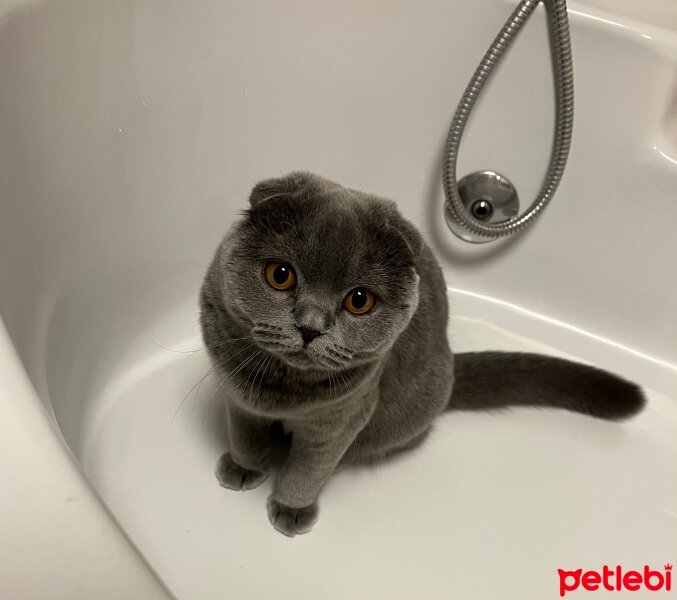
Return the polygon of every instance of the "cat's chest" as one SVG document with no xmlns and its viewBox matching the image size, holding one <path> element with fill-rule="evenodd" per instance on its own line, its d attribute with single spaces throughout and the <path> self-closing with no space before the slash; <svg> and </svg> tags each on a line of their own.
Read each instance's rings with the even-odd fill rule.
<svg viewBox="0 0 677 600">
<path fill-rule="evenodd" d="M 346 400 L 350 394 L 338 392 L 333 385 L 331 390 L 323 384 L 306 384 L 281 377 L 263 377 L 256 385 L 236 377 L 227 377 L 227 395 L 228 401 L 233 402 L 246 410 L 274 419 L 297 418 L 305 418 L 325 412 L 330 408 Z"/>
<path fill-rule="evenodd" d="M 378 386 L 363 381 L 358 384 L 334 374 L 322 378 L 305 381 L 282 372 L 276 372 L 262 377 L 255 383 L 245 377 L 227 376 L 225 386 L 227 399 L 248 411 L 277 420 L 292 419 L 305 419 L 325 416 L 332 413 L 351 413 L 353 406 L 367 406 L 377 403 Z"/>
</svg>

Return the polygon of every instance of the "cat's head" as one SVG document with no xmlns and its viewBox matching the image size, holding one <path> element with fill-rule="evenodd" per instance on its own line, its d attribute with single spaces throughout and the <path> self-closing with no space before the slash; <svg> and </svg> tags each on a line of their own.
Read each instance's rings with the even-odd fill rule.
<svg viewBox="0 0 677 600">
<path fill-rule="evenodd" d="M 414 265 L 424 245 L 421 236 L 399 213 L 393 202 L 355 191 L 308 173 L 293 173 L 285 177 L 264 181 L 255 187 L 250 198 L 251 207 L 223 242 L 220 255 L 224 303 L 231 313 L 250 330 L 256 344 L 292 366 L 303 369 L 314 368 L 338 370 L 373 360 L 388 350 L 408 324 L 418 304 L 418 276 Z"/>
</svg>

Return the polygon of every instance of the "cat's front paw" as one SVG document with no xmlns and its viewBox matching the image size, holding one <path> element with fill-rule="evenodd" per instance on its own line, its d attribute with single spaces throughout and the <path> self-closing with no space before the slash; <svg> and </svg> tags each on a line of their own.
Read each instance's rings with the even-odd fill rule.
<svg viewBox="0 0 677 600">
<path fill-rule="evenodd" d="M 258 487 L 268 477 L 267 473 L 242 467 L 236 464 L 229 453 L 224 453 L 217 464 L 216 475 L 221 485 L 226 488 L 238 491 L 252 489 Z"/>
<path fill-rule="evenodd" d="M 280 532 L 289 537 L 293 537 L 298 534 L 303 534 L 309 532 L 314 524 L 317 520 L 319 512 L 318 504 L 314 503 L 308 506 L 300 508 L 295 508 L 289 507 L 272 498 L 268 498 L 268 513 L 271 524 Z"/>
</svg>

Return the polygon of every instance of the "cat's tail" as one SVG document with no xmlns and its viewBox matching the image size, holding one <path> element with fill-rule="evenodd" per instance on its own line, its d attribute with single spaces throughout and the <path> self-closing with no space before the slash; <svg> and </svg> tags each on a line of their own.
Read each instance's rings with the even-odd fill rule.
<svg viewBox="0 0 677 600">
<path fill-rule="evenodd" d="M 455 379 L 449 409 L 476 410 L 487 410 L 512 406 L 526 406 L 557 407 L 609 420 L 619 420 L 627 418 L 641 411 L 646 401 L 642 390 L 636 385 L 617 376 L 597 368 L 553 357 L 536 354 L 503 352 L 472 352 L 456 354 L 454 371 Z"/>
</svg>

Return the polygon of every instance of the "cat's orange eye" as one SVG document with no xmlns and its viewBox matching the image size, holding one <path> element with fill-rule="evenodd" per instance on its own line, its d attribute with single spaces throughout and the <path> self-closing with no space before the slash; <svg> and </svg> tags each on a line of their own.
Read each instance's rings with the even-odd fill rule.
<svg viewBox="0 0 677 600">
<path fill-rule="evenodd" d="M 296 284 L 296 275 L 292 267 L 288 263 L 271 261 L 271 262 L 266 263 L 264 270 L 265 278 L 268 284 L 275 289 L 281 291 L 291 290 Z"/>
<path fill-rule="evenodd" d="M 346 309 L 353 314 L 358 315 L 363 315 L 371 311 L 376 302 L 376 296 L 364 288 L 357 288 L 348 293 L 348 294 L 345 298 L 343 304 Z"/>
</svg>

